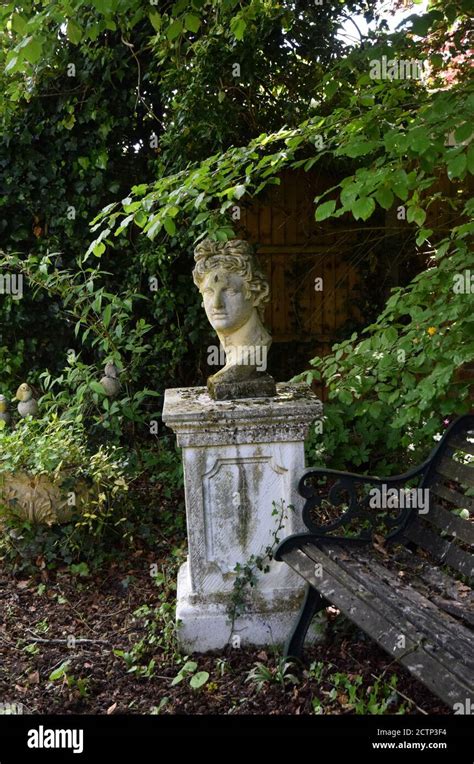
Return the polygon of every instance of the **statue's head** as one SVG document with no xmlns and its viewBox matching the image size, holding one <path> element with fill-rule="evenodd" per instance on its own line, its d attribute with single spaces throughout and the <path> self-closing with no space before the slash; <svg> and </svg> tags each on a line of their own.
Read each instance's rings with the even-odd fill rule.
<svg viewBox="0 0 474 764">
<path fill-rule="evenodd" d="M 267 280 L 258 267 L 250 246 L 246 241 L 236 239 L 225 242 L 216 242 L 206 239 L 197 246 L 194 254 L 196 265 L 193 271 L 193 280 L 202 293 L 205 311 L 212 326 L 218 333 L 229 334 L 236 331 L 246 324 L 255 310 L 263 320 L 264 307 L 269 299 L 269 286 Z"/>
</svg>

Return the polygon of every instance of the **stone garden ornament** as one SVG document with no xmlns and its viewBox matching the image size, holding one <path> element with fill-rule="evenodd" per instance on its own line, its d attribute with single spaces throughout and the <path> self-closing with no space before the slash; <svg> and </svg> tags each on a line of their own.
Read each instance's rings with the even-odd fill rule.
<svg viewBox="0 0 474 764">
<path fill-rule="evenodd" d="M 0 395 L 0 421 L 4 422 L 6 428 L 10 424 L 11 420 L 10 414 L 8 410 L 8 403 L 7 399 L 4 395 Z"/>
<path fill-rule="evenodd" d="M 120 390 L 121 386 L 119 379 L 119 373 L 117 367 L 112 363 L 106 363 L 104 370 L 104 374 L 100 381 L 101 386 L 102 386 L 107 397 L 113 398 L 117 396 Z"/>
<path fill-rule="evenodd" d="M 16 392 L 15 399 L 19 401 L 17 408 L 20 416 L 23 417 L 30 416 L 37 417 L 39 413 L 38 405 L 37 401 L 34 397 L 32 388 L 26 383 L 22 383 L 18 388 Z"/>
<path fill-rule="evenodd" d="M 207 238 L 197 246 L 194 254 L 196 265 L 193 271 L 193 278 L 203 297 L 203 305 L 210 324 L 216 332 L 225 353 L 226 362 L 223 368 L 208 379 L 207 384 L 209 395 L 216 400 L 267 397 L 276 396 L 275 380 L 266 372 L 268 350 L 271 344 L 271 336 L 263 324 L 264 307 L 269 300 L 269 283 L 258 267 L 250 246 L 246 241 L 235 239 L 225 242 L 215 242 Z"/>
</svg>

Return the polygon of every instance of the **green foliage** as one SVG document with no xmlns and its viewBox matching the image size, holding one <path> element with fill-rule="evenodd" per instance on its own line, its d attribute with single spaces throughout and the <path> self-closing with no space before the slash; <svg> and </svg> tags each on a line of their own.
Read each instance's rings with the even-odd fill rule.
<svg viewBox="0 0 474 764">
<path fill-rule="evenodd" d="M 255 663 L 254 667 L 250 670 L 245 681 L 254 683 L 257 692 L 264 690 L 270 684 L 279 684 L 283 690 L 288 685 L 294 686 L 299 683 L 299 680 L 291 670 L 294 665 L 292 661 L 282 657 L 279 657 L 274 667 L 269 667 L 260 661 Z"/>
<path fill-rule="evenodd" d="M 456 275 L 468 269 L 473 260 L 466 241 L 459 227 L 453 230 L 451 237 L 441 242 L 452 248 L 449 256 L 433 257 L 430 268 L 423 272 L 405 289 L 396 289 L 376 322 L 365 330 L 366 339 L 352 338 L 335 346 L 331 355 L 312 361 L 312 370 L 301 376 L 308 380 L 324 380 L 328 390 L 328 399 L 324 411 L 324 438 L 312 437 L 311 461 L 328 464 L 334 468 L 347 469 L 348 465 L 367 468 L 376 473 L 403 471 L 426 457 L 434 444 L 433 437 L 455 416 L 469 411 L 472 383 L 468 376 L 462 376 L 458 371 L 474 362 L 474 324 L 469 295 L 453 292 L 453 286 Z"/>
<path fill-rule="evenodd" d="M 33 475 L 48 474 L 52 479 L 66 483 L 72 479 L 77 480 L 86 479 L 99 490 L 109 490 L 112 497 L 128 488 L 124 476 L 124 454 L 114 446 L 107 448 L 101 445 L 95 453 L 90 453 L 84 428 L 78 423 L 72 424 L 53 415 L 50 419 L 35 419 L 28 417 L 19 421 L 14 430 L 0 429 L 0 447 L 1 451 L 0 474 L 24 470 Z"/>
<path fill-rule="evenodd" d="M 262 0 L 163 2 L 156 6 L 139 1 L 111 0 L 84 4 L 81 0 L 6 1 L 0 9 L 0 84 L 5 96 L 0 102 L 0 229 L 3 249 L 35 264 L 31 258 L 58 253 L 57 270 L 77 272 L 76 260 L 88 250 L 90 259 L 100 258 L 107 274 L 98 290 L 130 299 L 145 325 L 154 327 L 147 335 L 139 365 L 128 371 L 137 391 L 202 382 L 201 353 L 208 331 L 197 291 L 191 285 L 189 255 L 196 231 L 189 220 L 177 225 L 175 203 L 168 205 L 159 235 L 155 226 L 154 241 L 137 235 L 148 219 L 148 210 L 139 210 L 129 192 L 203 158 L 258 135 L 265 128 L 297 123 L 304 113 L 310 93 L 324 66 L 343 45 L 337 37 L 340 4 L 334 0 L 317 9 L 303 2 L 302 13 L 290 2 L 275 5 Z M 0 383 L 8 387 L 17 383 L 18 377 L 37 376 L 47 367 L 53 379 L 60 376 L 68 348 L 84 355 L 72 321 L 65 321 L 57 298 L 50 290 L 32 292 L 27 288 L 21 301 L 4 297 L 0 305 Z M 120 224 L 90 245 L 89 219 L 116 199 L 122 199 L 126 213 Z M 92 366 L 102 362 L 100 343 L 90 343 L 81 362 Z M 158 279 L 158 291 L 150 292 L 149 277 Z M 318 49 L 319 64 L 315 68 L 309 54 Z M 234 62 L 241 66 L 240 77 L 233 76 Z M 113 303 L 110 321 L 115 322 L 117 302 Z"/>
<path fill-rule="evenodd" d="M 128 444 L 141 468 L 153 471 L 153 453 L 139 444 L 149 422 L 160 411 L 151 396 L 168 385 L 194 384 L 202 378 L 200 353 L 209 334 L 196 290 L 191 290 L 189 255 L 194 242 L 207 234 L 224 241 L 235 234 L 230 210 L 278 181 L 282 169 L 315 168 L 337 177 L 337 183 L 314 200 L 317 222 L 348 217 L 375 226 L 401 204 L 416 242 L 412 249 L 429 260 L 427 269 L 406 290 L 397 291 L 365 337 L 340 342 L 328 358 L 316 359 L 306 379 L 323 379 L 328 386 L 323 452 L 315 441 L 312 457 L 344 467 L 398 468 L 409 446 L 415 459 L 431 443 L 443 420 L 467 409 L 468 387 L 457 375 L 472 359 L 472 322 L 465 297 L 452 292 L 452 278 L 469 265 L 468 238 L 472 205 L 467 196 L 468 181 L 474 170 L 474 149 L 471 139 L 474 95 L 464 58 L 469 6 L 464 0 L 432 0 L 426 13 L 415 11 L 393 35 L 380 18 L 361 44 L 345 46 L 338 35 L 343 20 L 358 10 L 370 22 L 377 16 L 371 3 L 251 2 L 198 0 L 160 3 L 159 8 L 138 1 L 102 0 L 85 5 L 79 0 L 45 0 L 41 4 L 5 2 L 0 11 L 0 80 L 7 97 L 0 103 L 1 134 L 0 229 L 7 254 L 1 265 L 27 275 L 29 288 L 20 302 L 6 296 L 0 307 L 0 380 L 5 389 L 18 383 L 19 376 L 41 379 L 45 393 L 41 403 L 63 418 L 86 423 L 93 440 Z M 372 62 L 385 56 L 431 63 L 427 81 L 371 77 Z M 113 402 L 102 396 L 98 382 L 102 363 L 112 359 L 122 371 L 123 390 Z M 424 227 L 434 204 L 450 206 L 452 232 Z M 446 177 L 454 184 L 449 191 L 440 191 L 439 179 Z M 157 292 L 149 290 L 150 276 L 157 280 Z M 93 242 L 86 222 L 93 216 Z"/>
<path fill-rule="evenodd" d="M 340 205 L 332 201 L 319 205 L 322 196 L 315 199 L 317 220 L 351 214 L 356 219 L 368 220 L 378 205 L 386 209 L 396 196 L 406 204 L 408 222 L 416 222 L 421 228 L 426 216 L 425 208 L 435 199 L 426 192 L 435 186 L 440 171 L 463 180 L 470 171 L 473 146 L 446 147 L 446 136 L 474 116 L 474 92 L 471 83 L 462 84 L 453 92 L 438 90 L 411 93 L 415 86 L 409 81 L 386 82 L 381 90 L 378 84 L 367 84 L 368 75 L 361 75 L 355 84 L 360 98 L 371 88 L 379 98 L 354 118 L 353 87 L 350 101 L 343 107 L 335 108 L 326 116 L 312 116 L 293 129 L 284 128 L 274 133 L 260 135 L 245 146 L 210 157 L 196 166 L 159 179 L 148 189 L 143 185 L 133 189 L 125 207 L 130 208 L 130 200 L 134 199 L 135 211 L 131 214 L 143 221 L 142 230 L 152 240 L 159 234 L 170 216 L 177 219 L 192 217 L 198 238 L 205 233 L 223 241 L 235 235 L 227 217 L 229 209 L 239 201 L 243 191 L 255 195 L 269 184 L 279 182 L 278 174 L 285 168 L 312 167 L 310 160 L 320 161 L 329 154 L 336 163 L 342 157 L 351 157 L 356 146 L 361 148 L 361 135 L 372 137 L 365 145 L 371 158 L 323 195 L 338 193 Z M 125 205 L 113 204 L 98 215 L 94 222 L 94 229 L 103 228 L 94 242 L 102 241 L 115 227 L 123 225 Z M 466 201 L 460 193 L 449 201 L 460 214 Z M 311 156 L 311 147 L 321 134 L 325 148 Z M 417 138 L 421 133 L 430 135 L 430 151 Z M 410 109 L 404 101 L 411 96 L 417 99 Z M 306 159 L 300 159 L 303 148 L 310 156 Z M 372 49 L 367 55 L 375 56 Z"/>
<path fill-rule="evenodd" d="M 152 240 L 163 231 L 170 216 L 177 222 L 191 220 L 198 238 L 207 234 L 222 241 L 234 235 L 228 210 L 245 194 L 254 195 L 270 184 L 278 182 L 281 169 L 312 168 L 317 161 L 344 174 L 342 180 L 314 200 L 316 221 L 350 215 L 356 220 L 367 221 L 380 208 L 383 212 L 403 203 L 408 224 L 415 227 L 417 248 L 430 259 L 427 267 L 406 290 L 397 290 L 377 322 L 367 330 L 368 339 L 353 338 L 337 345 L 329 357 L 313 360 L 313 371 L 305 375 L 308 382 L 320 378 L 329 386 L 329 402 L 325 409 L 324 452 L 312 454 L 336 466 L 353 465 L 374 470 L 396 469 L 405 464 L 407 448 L 415 460 L 430 446 L 444 419 L 468 410 L 469 383 L 459 378 L 459 372 L 473 360 L 472 319 L 468 296 L 453 292 L 453 279 L 472 264 L 467 242 L 471 231 L 472 201 L 467 197 L 468 175 L 474 173 L 474 152 L 470 127 L 474 114 L 474 90 L 463 66 L 449 58 L 433 59 L 428 85 L 415 79 L 378 79 L 369 75 L 372 61 L 388 54 L 403 59 L 428 60 L 431 45 L 445 33 L 449 38 L 452 54 L 463 53 L 467 6 L 461 2 L 445 7 L 433 1 L 436 11 L 421 16 L 428 38 L 418 39 L 408 32 L 374 38 L 362 49 L 357 49 L 337 62 L 322 78 L 313 97 L 314 113 L 297 126 L 260 134 L 246 145 L 216 154 L 179 172 L 162 177 L 151 185 L 132 189 L 131 198 L 143 232 Z M 440 200 L 450 207 L 454 223 L 450 235 L 423 227 L 431 206 Z M 112 230 L 122 222 L 125 210 L 118 203 L 96 217 L 95 230 Z M 445 175 L 454 183 L 449 197 L 440 192 L 439 178 Z M 458 25 L 455 36 L 450 33 L 454 12 Z M 407 23 L 408 29 L 419 21 L 416 15 Z M 446 138 L 454 134 L 454 145 Z"/>
<path fill-rule="evenodd" d="M 70 661 L 66 660 L 56 669 L 49 674 L 49 682 L 58 682 L 62 679 L 61 684 L 68 687 L 71 691 L 76 691 L 80 698 L 86 698 L 89 693 L 89 678 L 78 678 L 69 673 Z"/>
<path fill-rule="evenodd" d="M 205 671 L 197 671 L 198 665 L 195 661 L 186 661 L 172 681 L 170 686 L 174 686 L 186 679 L 189 679 L 190 688 L 199 689 L 207 683 L 209 679 L 209 673 Z"/>
<path fill-rule="evenodd" d="M 154 674 L 155 660 L 152 656 L 158 652 L 167 659 L 174 663 L 180 663 L 186 661 L 179 653 L 176 634 L 175 611 L 175 598 L 176 594 L 175 571 L 171 567 L 165 574 L 159 573 L 154 579 L 159 591 L 160 604 L 155 609 L 146 604 L 133 611 L 134 619 L 144 634 L 142 638 L 132 644 L 131 649 L 126 651 L 115 649 L 113 654 L 125 661 L 128 672 L 144 678 L 151 678 Z"/>
<path fill-rule="evenodd" d="M 72 571 L 85 576 L 89 571 L 83 556 L 93 565 L 100 565 L 104 551 L 120 538 L 130 532 L 125 525 L 126 521 L 128 478 L 124 454 L 118 447 L 101 445 L 95 450 L 88 447 L 86 434 L 83 425 L 62 420 L 53 415 L 50 419 L 22 419 L 12 431 L 4 429 L 0 431 L 0 446 L 2 454 L 0 465 L 0 477 L 25 472 L 33 476 L 45 475 L 67 495 L 72 490 L 80 497 L 82 490 L 87 491 L 87 505 L 70 506 L 70 519 L 63 524 L 50 527 L 25 520 L 10 502 L 0 507 L 1 534 L 0 555 L 15 569 L 32 573 L 38 570 L 38 564 L 51 568 L 59 564 L 74 564 Z"/>
<path fill-rule="evenodd" d="M 380 715 L 393 712 L 393 707 L 400 701 L 396 690 L 398 678 L 394 673 L 387 681 L 382 677 L 374 677 L 375 681 L 368 687 L 364 687 L 364 681 L 361 675 L 348 674 L 337 672 L 329 674 L 328 670 L 333 668 L 332 664 L 326 665 L 320 662 L 311 664 L 308 675 L 318 683 L 319 689 L 319 695 L 324 695 L 322 700 L 318 695 L 312 699 L 313 712 L 319 715 L 328 712 L 327 705 L 331 704 L 331 711 L 334 712 L 332 704 L 337 703 L 338 710 L 342 707 L 345 713 L 350 711 L 358 715 Z M 403 714 L 407 711 L 403 704 L 397 709 L 397 714 Z"/>
</svg>

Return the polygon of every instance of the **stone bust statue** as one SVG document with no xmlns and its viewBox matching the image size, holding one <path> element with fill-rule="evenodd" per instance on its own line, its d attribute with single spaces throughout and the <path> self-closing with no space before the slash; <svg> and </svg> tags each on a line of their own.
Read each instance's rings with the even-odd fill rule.
<svg viewBox="0 0 474 764">
<path fill-rule="evenodd" d="M 236 239 L 225 242 L 216 242 L 206 239 L 196 247 L 194 256 L 196 264 L 193 273 L 193 278 L 203 297 L 203 304 L 210 323 L 217 334 L 225 353 L 226 366 L 208 379 L 208 390 L 211 396 L 218 400 L 253 397 L 268 397 L 276 394 L 275 381 L 265 370 L 268 350 L 271 344 L 271 336 L 262 323 L 264 308 L 269 299 L 269 284 L 259 269 L 249 244 L 245 241 Z"/>
</svg>

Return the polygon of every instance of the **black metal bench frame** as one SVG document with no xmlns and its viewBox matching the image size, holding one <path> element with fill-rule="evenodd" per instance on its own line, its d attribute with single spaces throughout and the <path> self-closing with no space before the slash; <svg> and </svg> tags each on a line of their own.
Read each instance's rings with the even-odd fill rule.
<svg viewBox="0 0 474 764">
<path fill-rule="evenodd" d="M 446 486 L 446 480 L 455 480 L 464 485 L 474 486 L 474 459 L 471 466 L 453 461 L 453 456 L 460 450 L 465 454 L 474 455 L 472 436 L 474 429 L 474 415 L 464 415 L 451 424 L 429 456 L 422 464 L 400 475 L 388 478 L 373 477 L 320 468 L 307 470 L 299 482 L 298 492 L 306 499 L 302 514 L 303 521 L 309 532 L 293 535 L 283 540 L 276 550 L 275 559 L 287 562 L 307 581 L 306 593 L 301 609 L 285 647 L 285 656 L 301 657 L 306 635 L 314 615 L 333 603 L 351 617 L 370 605 L 367 591 L 360 600 L 357 593 L 363 590 L 368 575 L 363 570 L 363 561 L 367 562 L 383 582 L 385 559 L 378 554 L 372 540 L 383 511 L 371 509 L 369 493 L 360 498 L 360 486 L 403 488 L 416 480 L 416 487 L 435 491 L 435 501 L 424 518 L 415 507 L 401 508 L 393 517 L 385 510 L 384 548 L 389 559 L 393 549 L 402 547 L 410 564 L 413 559 L 426 576 L 443 577 L 443 586 L 460 585 L 445 575 L 445 566 L 453 567 L 461 577 L 464 586 L 474 575 L 473 556 L 464 547 L 474 543 L 474 523 L 450 512 L 444 505 L 448 502 L 459 509 L 467 505 L 474 514 L 474 499 Z M 474 664 L 470 658 L 460 672 L 459 667 L 453 666 L 456 677 L 450 678 L 449 663 L 461 660 L 467 645 L 474 656 L 474 640 L 468 627 L 462 626 L 454 619 L 469 606 L 467 600 L 447 602 L 441 600 L 443 609 L 440 619 L 448 637 L 445 641 L 446 655 L 443 655 L 443 645 L 431 645 L 429 656 L 418 649 L 419 662 L 394 656 L 449 705 L 474 697 Z M 344 506 L 342 515 L 325 525 L 318 525 L 323 499 L 332 507 Z M 413 589 L 400 588 L 387 567 L 387 582 L 391 578 L 390 600 L 393 606 L 408 592 L 416 603 Z M 321 560 L 330 570 L 323 585 L 314 574 L 315 565 Z M 436 596 L 427 605 L 431 632 L 436 631 Z M 388 650 L 367 617 L 361 627 Z M 323 479 L 336 481 L 327 494 L 311 481 Z M 442 679 L 427 675 L 433 673 L 437 654 L 443 662 Z M 338 534 L 358 522 L 363 526 L 355 536 L 349 537 Z M 344 581 L 351 586 L 354 579 L 354 595 L 349 598 L 343 597 Z M 463 645 L 457 650 L 448 644 L 451 635 Z M 334 581 L 340 596 L 333 596 L 329 581 Z M 434 555 L 434 561 L 425 558 L 426 550 Z M 468 625 L 474 625 L 474 613 L 468 617 Z M 374 602 L 377 598 L 372 587 L 370 594 Z M 349 561 L 341 566 L 341 554 Z M 361 618 L 351 618 L 360 625 Z M 473 600 L 469 594 L 472 613 Z M 346 598 L 351 605 L 344 606 Z M 341 576 L 335 575 L 340 568 Z"/>
</svg>

